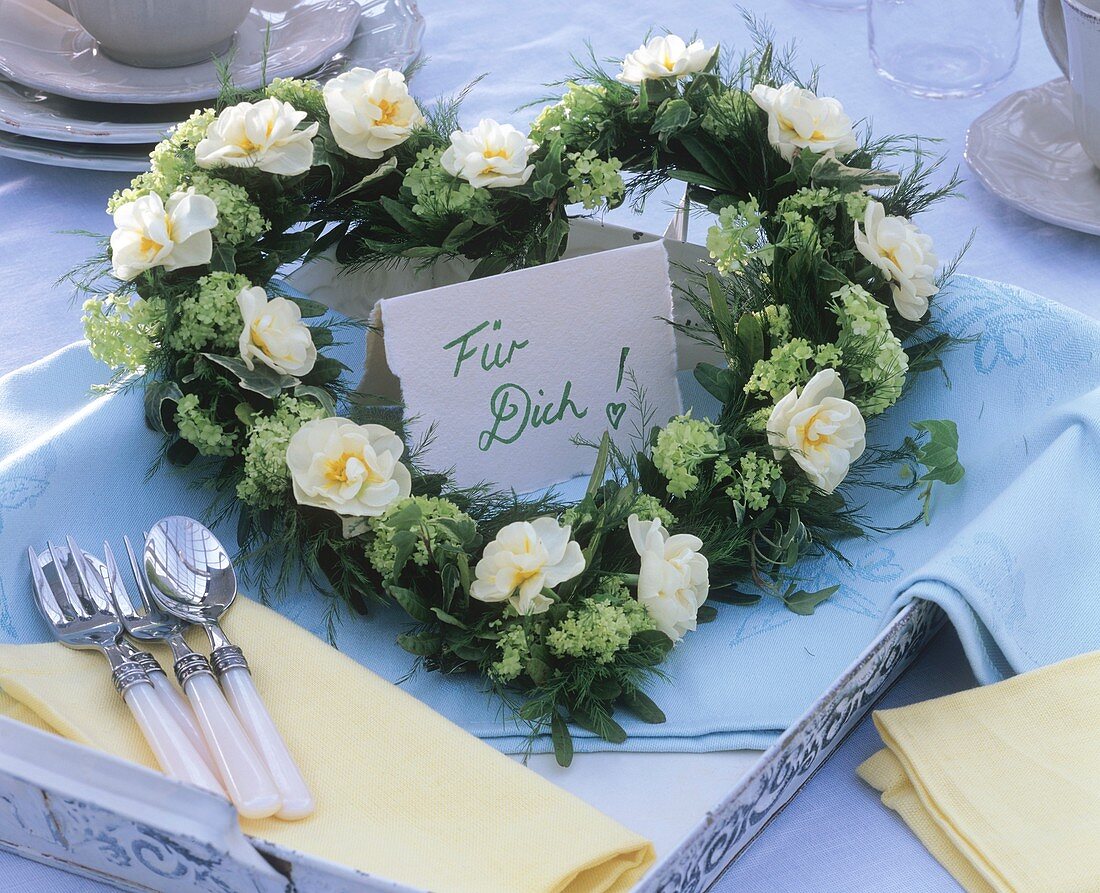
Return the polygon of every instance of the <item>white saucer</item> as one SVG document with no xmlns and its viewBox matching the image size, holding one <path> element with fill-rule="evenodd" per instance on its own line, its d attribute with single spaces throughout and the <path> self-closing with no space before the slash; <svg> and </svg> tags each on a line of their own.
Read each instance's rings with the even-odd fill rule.
<svg viewBox="0 0 1100 893">
<path fill-rule="evenodd" d="M 1056 79 L 1045 84 L 1012 94 L 984 113 L 972 123 L 967 133 L 964 157 L 977 176 L 989 190 L 1019 210 L 1044 221 L 1083 232 L 1100 235 L 1100 173 L 1085 153 L 1078 140 L 1073 123 L 1070 87 L 1064 79 Z"/>
<path fill-rule="evenodd" d="M 148 169 L 151 146 L 107 145 L 88 145 L 41 140 L 0 131 L 0 156 L 13 158 L 34 163 L 62 167 L 105 171 L 140 172 Z"/>
<path fill-rule="evenodd" d="M 97 102 L 142 103 L 186 102 L 213 99 L 222 86 L 218 68 L 214 61 L 170 69 L 142 69 L 118 63 L 101 53 L 95 42 L 75 20 L 44 0 L 0 0 L 0 73 L 11 80 L 62 96 Z M 300 75 L 328 61 L 353 39 L 363 11 L 355 0 L 258 0 L 237 34 L 229 72 L 236 86 L 249 90 L 261 85 L 265 71 L 264 48 L 267 40 L 266 78 Z"/>
</svg>

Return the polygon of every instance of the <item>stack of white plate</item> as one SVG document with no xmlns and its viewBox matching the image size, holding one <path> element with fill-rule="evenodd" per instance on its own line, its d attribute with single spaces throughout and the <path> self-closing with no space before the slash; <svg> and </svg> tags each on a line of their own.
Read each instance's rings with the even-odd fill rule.
<svg viewBox="0 0 1100 893">
<path fill-rule="evenodd" d="M 172 125 L 188 117 L 195 108 L 211 106 L 223 83 L 216 61 L 165 69 L 136 68 L 115 61 L 98 50 L 94 40 L 76 21 L 45 0 L 0 0 L 0 155 L 46 164 L 103 170 L 138 171 L 146 168 L 150 149 Z M 305 76 L 325 79 L 353 66 L 405 68 L 417 58 L 424 24 L 413 0 L 258 0 L 238 31 L 228 61 L 231 80 L 238 88 L 249 89 L 277 77 Z"/>
</svg>

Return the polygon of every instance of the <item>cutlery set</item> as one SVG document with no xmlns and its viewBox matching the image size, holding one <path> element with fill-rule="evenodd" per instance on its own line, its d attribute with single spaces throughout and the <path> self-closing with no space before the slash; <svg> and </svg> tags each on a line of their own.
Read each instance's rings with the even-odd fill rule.
<svg viewBox="0 0 1100 893">
<path fill-rule="evenodd" d="M 50 542 L 40 555 L 28 549 L 36 601 L 55 637 L 69 648 L 99 650 L 109 662 L 115 687 L 132 713 L 161 768 L 171 777 L 228 797 L 243 818 L 302 819 L 314 811 L 313 797 L 257 690 L 242 651 L 227 638 L 218 621 L 237 595 L 236 577 L 227 552 L 208 529 L 192 518 L 170 517 L 158 522 L 147 535 L 139 557 L 127 536 L 123 541 L 134 584 L 127 588 L 110 544 L 105 541 L 103 559 L 85 551 L 69 536 L 64 547 Z M 169 679 L 154 656 L 143 648 L 156 641 L 170 648 L 178 689 Z M 210 658 L 192 649 L 182 634 L 190 626 L 200 626 L 211 646 Z"/>
</svg>

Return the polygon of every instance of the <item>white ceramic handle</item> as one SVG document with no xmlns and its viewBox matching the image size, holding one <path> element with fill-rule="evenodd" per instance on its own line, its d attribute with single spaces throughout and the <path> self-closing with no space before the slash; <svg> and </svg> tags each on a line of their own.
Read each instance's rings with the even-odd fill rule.
<svg viewBox="0 0 1100 893">
<path fill-rule="evenodd" d="M 1068 44 L 1066 22 L 1061 0 L 1038 0 L 1038 11 L 1042 34 L 1052 56 L 1066 77 L 1070 78 L 1068 58 Z"/>
<path fill-rule="evenodd" d="M 224 672 L 221 677 L 222 686 L 228 701 L 266 763 L 282 799 L 282 806 L 275 816 L 285 820 L 298 820 L 313 813 L 315 805 L 314 800 L 304 779 L 259 694 L 248 668 L 234 667 Z"/>
<path fill-rule="evenodd" d="M 207 673 L 198 673 L 185 680 L 185 690 L 231 800 L 243 818 L 262 818 L 274 815 L 281 808 L 281 799 L 270 775 L 226 700 L 213 676 Z"/>
<path fill-rule="evenodd" d="M 164 706 L 206 764 L 212 775 L 217 776 L 217 769 L 192 710 L 182 693 L 171 681 L 165 673 L 149 670 L 148 676 Z"/>
<path fill-rule="evenodd" d="M 173 718 L 169 715 L 152 684 L 143 681 L 126 689 L 123 697 L 165 773 L 178 780 L 190 783 L 223 796 L 224 790 L 188 738 L 181 733 Z"/>
</svg>

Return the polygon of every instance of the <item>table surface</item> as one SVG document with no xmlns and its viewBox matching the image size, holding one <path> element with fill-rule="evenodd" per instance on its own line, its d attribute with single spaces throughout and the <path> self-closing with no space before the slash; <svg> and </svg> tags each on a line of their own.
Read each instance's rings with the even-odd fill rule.
<svg viewBox="0 0 1100 893">
<path fill-rule="evenodd" d="M 534 112 L 514 110 L 555 90 L 542 86 L 569 72 L 569 58 L 591 38 L 599 55 L 621 55 L 635 47 L 650 28 L 665 28 L 735 47 L 745 43 L 746 26 L 729 0 L 608 0 L 584 3 L 549 0 L 527 6 L 504 0 L 452 3 L 441 0 L 419 0 L 427 25 L 424 47 L 428 61 L 412 85 L 422 98 L 451 93 L 476 75 L 489 72 L 461 111 L 467 126 L 486 116 L 525 125 Z M 918 889 L 932 893 L 960 889 L 854 775 L 853 768 L 878 745 L 874 730 L 867 721 L 715 886 L 722 893 L 779 893 L 800 890 L 882 893 Z M 80 338 L 80 324 L 71 289 L 56 281 L 93 251 L 92 241 L 71 231 L 107 232 L 110 221 L 102 209 L 107 195 L 127 181 L 127 175 L 65 170 L 0 159 L 0 311 L 5 321 L 0 346 L 0 375 Z M 867 54 L 864 14 L 828 11 L 794 0 L 741 0 L 747 10 L 770 19 L 781 43 L 797 37 L 802 61 L 822 65 L 822 92 L 838 96 L 853 117 L 871 119 L 876 133 L 912 133 L 941 140 L 948 168 L 963 167 L 963 141 L 968 123 L 1002 97 L 1059 75 L 1041 40 L 1034 3 L 1026 3 L 1020 62 L 1008 80 L 981 98 L 932 102 L 903 94 L 876 77 Z M 922 215 L 920 225 L 933 235 L 941 258 L 953 256 L 976 228 L 975 239 L 960 268 L 965 273 L 1009 281 L 1097 317 L 1093 285 L 1100 277 L 1100 245 L 1095 238 L 1044 224 L 1006 206 L 970 177 L 961 188 L 962 196 Z M 974 684 L 954 636 L 945 633 L 888 697 L 892 704 L 909 703 Z M 49 890 L 59 893 L 106 893 L 110 888 L 0 853 L 4 893 Z M 640 218 L 620 209 L 609 220 L 657 232 L 664 231 L 672 197 L 653 200 Z M 956 0 L 924 0 L 931 11 Z"/>
</svg>

